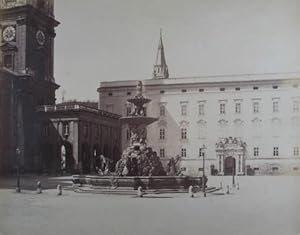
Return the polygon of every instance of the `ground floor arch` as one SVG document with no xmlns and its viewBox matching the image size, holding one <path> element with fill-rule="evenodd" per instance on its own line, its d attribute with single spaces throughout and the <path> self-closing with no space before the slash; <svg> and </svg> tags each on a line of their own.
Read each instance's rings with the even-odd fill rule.
<svg viewBox="0 0 300 235">
<path fill-rule="evenodd" d="M 59 163 L 59 168 L 61 171 L 72 172 L 74 169 L 75 165 L 75 161 L 73 155 L 73 146 L 70 142 L 66 141 L 63 141 L 59 146 L 59 157 L 60 155 Z"/>
<path fill-rule="evenodd" d="M 236 163 L 235 157 L 234 159 L 232 156 L 228 156 L 230 157 L 225 158 L 224 163 L 224 175 L 235 175 Z"/>
<path fill-rule="evenodd" d="M 230 137 L 222 139 L 216 144 L 216 151 L 218 163 L 218 174 L 221 175 L 244 175 L 245 173 L 245 169 L 246 147 L 246 143 L 239 139 L 237 138 Z"/>
</svg>

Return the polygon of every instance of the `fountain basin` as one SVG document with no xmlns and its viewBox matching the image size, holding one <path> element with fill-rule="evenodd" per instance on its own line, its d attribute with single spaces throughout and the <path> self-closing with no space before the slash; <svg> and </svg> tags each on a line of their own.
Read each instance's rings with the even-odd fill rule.
<svg viewBox="0 0 300 235">
<path fill-rule="evenodd" d="M 151 102 L 151 99 L 146 98 L 142 97 L 136 98 L 137 97 L 130 99 L 127 100 L 127 101 L 133 104 L 138 107 L 142 107 L 143 105 L 148 103 Z"/>
<path fill-rule="evenodd" d="M 83 185 L 96 186 L 102 188 L 129 188 L 136 190 L 140 186 L 146 190 L 171 189 L 188 189 L 188 187 L 192 185 L 201 188 L 202 186 L 202 177 L 178 176 L 117 176 L 108 176 L 86 175 L 73 175 L 73 183 L 77 185 Z M 206 182 L 207 184 L 207 177 Z"/>
</svg>

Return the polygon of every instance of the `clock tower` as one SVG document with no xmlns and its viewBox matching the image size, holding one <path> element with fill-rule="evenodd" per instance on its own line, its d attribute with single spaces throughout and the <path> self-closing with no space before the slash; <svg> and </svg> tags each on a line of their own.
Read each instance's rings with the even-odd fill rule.
<svg viewBox="0 0 300 235">
<path fill-rule="evenodd" d="M 1 0 L 0 10 L 1 12 L 0 17 L 1 23 L 0 27 L 1 35 L 1 58 L 0 58 L 2 66 L 17 73 L 28 73 L 32 75 L 35 80 L 50 82 L 54 83 L 53 70 L 53 53 L 55 33 L 55 28 L 59 23 L 54 19 L 53 10 L 53 0 Z"/>
<path fill-rule="evenodd" d="M 59 86 L 55 83 L 53 66 L 54 62 L 54 50 L 55 28 L 60 23 L 54 19 L 54 0 L 0 0 L 0 83 L 5 84 L 0 86 L 0 100 L 2 95 L 4 100 L 8 100 L 6 109 L 9 117 L 6 124 L 0 120 L 0 139 L 1 143 L 1 131 L 7 127 L 10 135 L 9 146 L 0 147 L 0 173 L 1 171 L 1 153 L 7 157 L 5 161 L 12 163 L 15 156 L 15 149 L 19 148 L 21 163 L 25 170 L 29 170 L 33 169 L 38 157 L 37 156 L 36 138 L 39 124 L 37 122 L 36 107 L 39 105 L 51 105 L 55 104 L 55 92 Z M 6 154 L 2 153 L 2 149 Z"/>
</svg>

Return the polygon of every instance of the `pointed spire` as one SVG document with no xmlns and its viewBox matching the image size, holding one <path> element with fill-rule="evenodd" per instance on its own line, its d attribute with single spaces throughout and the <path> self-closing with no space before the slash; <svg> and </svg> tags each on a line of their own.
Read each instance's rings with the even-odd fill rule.
<svg viewBox="0 0 300 235">
<path fill-rule="evenodd" d="M 164 49 L 162 37 L 162 29 L 160 29 L 160 37 L 158 49 L 155 63 L 154 67 L 153 76 L 154 79 L 162 79 L 167 78 L 169 77 L 168 68 L 166 61 Z"/>
</svg>

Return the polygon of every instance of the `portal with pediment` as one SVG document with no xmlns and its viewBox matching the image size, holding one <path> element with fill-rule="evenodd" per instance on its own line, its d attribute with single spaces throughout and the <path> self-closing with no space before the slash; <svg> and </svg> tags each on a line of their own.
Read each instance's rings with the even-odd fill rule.
<svg viewBox="0 0 300 235">
<path fill-rule="evenodd" d="M 246 147 L 246 143 L 241 140 L 242 139 L 231 137 L 227 137 L 229 138 L 223 138 L 219 140 L 219 141 L 216 145 L 216 151 L 218 162 L 217 167 L 218 165 L 218 171 L 220 175 L 244 175 L 245 173 L 245 163 Z"/>
</svg>

